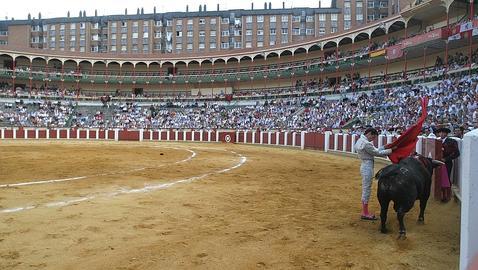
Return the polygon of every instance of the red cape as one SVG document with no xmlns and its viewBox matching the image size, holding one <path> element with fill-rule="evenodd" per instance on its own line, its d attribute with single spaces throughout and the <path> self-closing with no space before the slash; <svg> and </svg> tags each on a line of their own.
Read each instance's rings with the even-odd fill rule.
<svg viewBox="0 0 478 270">
<path fill-rule="evenodd" d="M 415 151 L 416 145 L 418 138 L 417 138 L 420 133 L 422 129 L 423 122 L 424 122 L 427 116 L 427 109 L 428 99 L 429 98 L 425 97 L 421 99 L 422 113 L 416 124 L 407 129 L 397 140 L 391 143 L 391 148 L 397 145 L 397 148 L 388 156 L 392 163 L 398 163 L 402 159 L 406 157 L 410 156 L 411 153 Z"/>
</svg>

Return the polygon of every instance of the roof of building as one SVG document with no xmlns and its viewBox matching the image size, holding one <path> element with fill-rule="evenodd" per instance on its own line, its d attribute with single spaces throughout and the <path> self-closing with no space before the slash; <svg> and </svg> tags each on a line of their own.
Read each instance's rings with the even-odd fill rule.
<svg viewBox="0 0 478 270">
<path fill-rule="evenodd" d="M 248 10 L 240 9 L 230 10 L 208 11 L 178 12 L 155 13 L 145 14 L 138 13 L 136 14 L 115 15 L 93 16 L 61 17 L 57 18 L 36 18 L 24 20 L 8 20 L 0 21 L 0 25 L 21 25 L 30 24 L 34 25 L 43 24 L 71 23 L 78 22 L 92 22 L 111 21 L 134 20 L 165 20 L 177 18 L 211 17 L 231 18 L 253 15 L 287 15 L 303 16 L 302 12 L 304 11 L 306 16 L 310 16 L 316 14 L 320 14 L 341 13 L 341 10 L 337 8 L 321 8 L 297 7 L 295 8 L 273 9 L 266 9 Z"/>
</svg>

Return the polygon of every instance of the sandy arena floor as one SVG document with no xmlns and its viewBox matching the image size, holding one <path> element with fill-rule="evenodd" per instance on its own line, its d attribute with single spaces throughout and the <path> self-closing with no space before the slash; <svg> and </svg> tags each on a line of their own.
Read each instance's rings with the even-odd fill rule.
<svg viewBox="0 0 478 270">
<path fill-rule="evenodd" d="M 370 269 L 457 269 L 459 258 L 459 205 L 453 202 L 442 204 L 431 199 L 427 208 L 424 226 L 416 223 L 418 203 L 406 217 L 408 240 L 397 240 L 398 226 L 393 208 L 389 213 L 389 235 L 379 233 L 379 222 L 360 221 L 360 181 L 358 160 L 346 157 L 293 149 L 226 144 L 53 141 L 20 141 L 0 141 L 0 269 L 83 269 L 125 269 Z M 374 190 L 371 205 L 377 214 L 379 208 Z"/>
</svg>

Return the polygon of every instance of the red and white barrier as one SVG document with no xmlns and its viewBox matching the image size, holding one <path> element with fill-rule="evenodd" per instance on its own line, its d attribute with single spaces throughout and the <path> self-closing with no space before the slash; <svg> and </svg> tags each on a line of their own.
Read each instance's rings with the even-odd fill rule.
<svg viewBox="0 0 478 270">
<path fill-rule="evenodd" d="M 468 133 L 464 136 L 461 156 L 462 164 L 460 172 L 461 176 L 461 231 L 460 235 L 461 239 L 460 244 L 460 270 L 470 269 L 469 265 L 474 257 L 478 256 L 478 217 L 476 209 L 478 208 L 478 184 L 476 180 L 478 177 L 478 168 L 476 165 L 476 160 L 478 160 L 478 130 L 475 130 Z"/>
</svg>

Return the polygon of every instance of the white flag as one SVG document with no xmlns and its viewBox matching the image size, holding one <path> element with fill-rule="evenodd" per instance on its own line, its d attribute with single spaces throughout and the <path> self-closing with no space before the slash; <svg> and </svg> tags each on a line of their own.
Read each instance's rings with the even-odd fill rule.
<svg viewBox="0 0 478 270">
<path fill-rule="evenodd" d="M 474 36 L 478 35 L 478 28 L 473 28 L 472 35 L 473 36 Z"/>
<path fill-rule="evenodd" d="M 463 32 L 465 32 L 472 29 L 473 28 L 473 24 L 471 21 L 460 25 L 460 33 Z"/>
<path fill-rule="evenodd" d="M 459 33 L 448 37 L 448 41 L 452 41 L 461 39 L 461 34 Z"/>
</svg>

